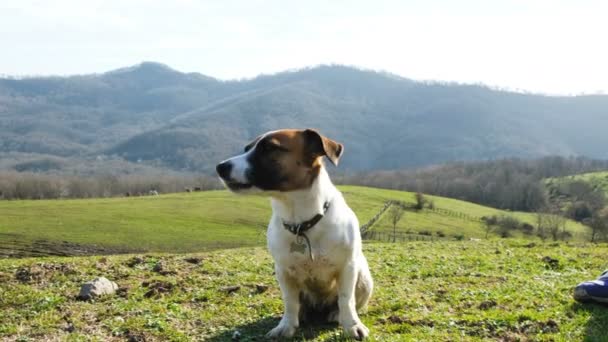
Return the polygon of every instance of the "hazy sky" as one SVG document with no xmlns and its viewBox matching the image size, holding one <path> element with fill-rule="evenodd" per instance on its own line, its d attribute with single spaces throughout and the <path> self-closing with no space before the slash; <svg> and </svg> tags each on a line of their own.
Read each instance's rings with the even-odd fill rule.
<svg viewBox="0 0 608 342">
<path fill-rule="evenodd" d="M 147 60 L 161 62 L 181 71 L 195 71 L 222 79 L 240 78 L 317 64 L 336 63 L 392 72 L 413 79 L 485 83 L 493 86 L 555 94 L 608 92 L 608 1 L 567 0 L 454 1 L 312 1 L 270 1 L 106 0 L 51 1 L 1 0 L 0 5 L 0 74 L 19 75 L 46 74 L 67 74 L 101 72 Z"/>
</svg>

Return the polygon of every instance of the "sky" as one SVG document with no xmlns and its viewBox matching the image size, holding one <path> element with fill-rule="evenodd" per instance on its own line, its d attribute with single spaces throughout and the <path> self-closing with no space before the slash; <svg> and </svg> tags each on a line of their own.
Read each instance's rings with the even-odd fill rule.
<svg viewBox="0 0 608 342">
<path fill-rule="evenodd" d="M 222 79 L 238 79 L 322 64 L 341 64 L 388 72 L 416 80 L 452 81 L 462 83 L 480 83 L 499 88 L 548 94 L 608 93 L 608 0 L 531 0 L 373 1 L 339 0 L 273 1 L 131 0 L 55 0 L 51 1 L 1 0 L 0 8 L 0 74 L 18 76 L 98 73 L 147 61 L 158 61 L 183 72 L 196 72 Z"/>
</svg>

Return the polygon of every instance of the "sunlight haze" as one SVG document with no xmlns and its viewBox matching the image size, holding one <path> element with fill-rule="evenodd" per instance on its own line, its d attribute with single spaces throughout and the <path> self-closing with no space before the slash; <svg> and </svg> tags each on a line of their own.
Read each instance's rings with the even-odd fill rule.
<svg viewBox="0 0 608 342">
<path fill-rule="evenodd" d="M 183 72 L 196 72 L 222 79 L 249 78 L 259 74 L 332 63 L 386 71 L 417 80 L 434 80 L 486 84 L 494 87 L 551 94 L 608 93 L 608 52 L 604 36 L 608 29 L 608 1 L 317 1 L 295 2 L 273 1 L 40 1 L 8 0 L 0 3 L 0 39 L 3 49 L 0 59 L 0 74 L 17 76 L 98 73 L 146 61 L 158 61 Z"/>
</svg>

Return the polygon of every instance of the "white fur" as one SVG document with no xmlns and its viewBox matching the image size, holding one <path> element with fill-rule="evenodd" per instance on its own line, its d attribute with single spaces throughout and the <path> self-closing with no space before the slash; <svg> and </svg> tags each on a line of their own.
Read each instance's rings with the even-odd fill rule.
<svg viewBox="0 0 608 342">
<path fill-rule="evenodd" d="M 232 164 L 231 174 L 230 175 L 233 180 L 242 183 L 247 183 L 246 173 L 249 167 L 249 162 L 248 164 L 247 159 L 252 152 L 253 148 L 244 154 L 238 155 L 225 161 Z"/>
<path fill-rule="evenodd" d="M 268 247 L 275 263 L 276 276 L 280 286 L 284 303 L 284 314 L 278 326 L 268 333 L 268 337 L 292 337 L 299 325 L 300 293 L 316 303 L 325 302 L 337 298 L 339 311 L 335 318 L 343 327 L 347 335 L 361 339 L 367 337 L 369 331 L 358 318 L 357 310 L 365 307 L 372 291 L 373 283 L 363 252 L 358 220 L 346 203 L 342 195 L 331 182 L 327 173 L 323 167 L 310 189 L 279 193 L 273 193 L 271 202 L 273 211 L 267 234 Z M 282 222 L 299 223 L 310 219 L 319 213 L 323 213 L 323 203 L 329 200 L 330 206 L 324 217 L 311 229 L 306 233 L 310 240 L 314 261 L 310 260 L 308 252 L 303 253 L 291 250 L 291 246 L 296 240 L 296 236 L 285 229 Z M 323 288 L 322 295 L 313 290 Z"/>
</svg>

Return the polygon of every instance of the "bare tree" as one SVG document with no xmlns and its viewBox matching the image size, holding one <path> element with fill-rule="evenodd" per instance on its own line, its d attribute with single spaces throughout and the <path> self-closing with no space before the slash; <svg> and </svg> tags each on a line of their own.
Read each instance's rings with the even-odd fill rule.
<svg viewBox="0 0 608 342">
<path fill-rule="evenodd" d="M 543 220 L 545 224 L 545 227 L 548 231 L 554 241 L 556 241 L 563 237 L 566 238 L 566 231 L 565 227 L 566 221 L 565 217 L 555 214 L 546 214 Z"/>
<path fill-rule="evenodd" d="M 588 225 L 592 229 L 591 236 L 591 242 L 597 242 L 601 237 L 608 238 L 608 207 L 606 207 L 601 210 L 599 210 L 593 213 L 592 217 L 584 221 L 584 224 Z"/>
<path fill-rule="evenodd" d="M 482 220 L 484 224 L 484 228 L 486 233 L 485 236 L 486 239 L 488 239 L 489 235 L 489 233 L 493 231 L 495 228 L 496 223 L 497 225 L 497 217 L 495 216 L 491 216 L 489 217 L 483 217 Z"/>
<path fill-rule="evenodd" d="M 393 204 L 390 209 L 388 215 L 389 213 L 390 222 L 392 223 L 393 227 L 393 242 L 396 242 L 396 227 L 398 223 L 402 218 L 404 214 L 405 210 L 404 206 L 399 203 L 393 203 Z"/>
<path fill-rule="evenodd" d="M 539 238 L 543 241 L 544 241 L 548 238 L 548 234 L 545 223 L 545 213 L 540 210 L 536 212 L 536 224 L 537 234 Z"/>
</svg>

